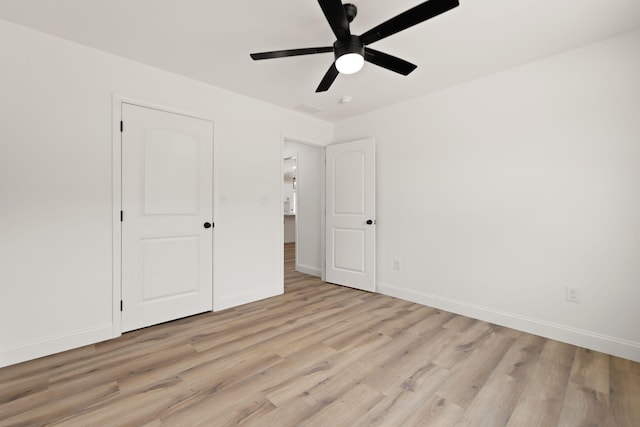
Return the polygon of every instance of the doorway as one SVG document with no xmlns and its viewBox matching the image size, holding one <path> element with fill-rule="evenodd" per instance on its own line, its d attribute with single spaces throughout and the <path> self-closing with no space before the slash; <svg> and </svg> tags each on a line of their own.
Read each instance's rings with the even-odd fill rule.
<svg viewBox="0 0 640 427">
<path fill-rule="evenodd" d="M 295 261 L 291 263 L 293 270 L 318 277 L 322 277 L 323 271 L 324 255 L 323 237 L 324 229 L 323 217 L 324 209 L 324 151 L 323 147 L 302 142 L 285 139 L 283 146 L 283 188 L 282 195 L 283 217 L 283 240 L 285 244 L 285 257 L 294 255 Z"/>
<path fill-rule="evenodd" d="M 283 197 L 284 246 L 284 272 L 285 274 L 295 271 L 296 259 L 296 201 L 297 185 L 296 180 L 297 160 L 296 156 L 285 157 L 283 164 L 283 187 L 282 191 Z"/>
</svg>

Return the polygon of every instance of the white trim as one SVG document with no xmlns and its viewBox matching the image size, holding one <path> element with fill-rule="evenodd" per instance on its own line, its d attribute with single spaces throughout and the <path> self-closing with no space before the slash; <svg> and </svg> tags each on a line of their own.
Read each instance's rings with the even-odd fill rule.
<svg viewBox="0 0 640 427">
<path fill-rule="evenodd" d="M 308 265 L 295 263 L 295 270 L 299 272 L 317 277 L 321 277 L 322 275 L 322 269 L 317 267 L 310 266 Z"/>
<path fill-rule="evenodd" d="M 215 123 L 212 118 L 177 109 L 164 106 L 137 99 L 126 97 L 113 92 L 112 97 L 112 191 L 113 196 L 112 201 L 112 284 L 112 313 L 111 338 L 116 338 L 122 335 L 122 327 L 120 305 L 122 288 L 121 271 L 122 267 L 121 250 L 121 234 L 122 228 L 120 218 L 120 212 L 122 208 L 122 183 L 121 179 L 122 171 L 122 152 L 121 148 L 122 136 L 120 129 L 120 123 L 122 119 L 122 104 L 128 104 L 198 119 L 210 122 L 213 128 L 212 173 L 213 184 L 212 215 L 212 220 L 214 224 L 217 217 L 217 204 L 215 198 L 218 189 L 215 162 L 215 152 L 216 148 L 215 139 Z M 212 246 L 212 307 L 215 307 L 215 289 L 213 289 L 215 273 L 214 269 L 215 257 L 215 231 Z"/>
<path fill-rule="evenodd" d="M 281 134 L 280 137 L 280 186 L 279 184 L 280 192 L 280 196 L 278 204 L 280 213 L 280 229 L 279 233 L 280 237 L 279 254 L 279 258 L 278 265 L 280 266 L 278 272 L 278 283 L 284 294 L 284 211 L 283 207 L 284 193 L 283 177 L 285 144 L 287 138 Z M 214 311 L 217 311 L 216 306 L 214 303 Z"/>
<path fill-rule="evenodd" d="M 295 245 L 294 247 L 295 253 L 294 264 L 297 265 L 299 259 L 300 245 L 298 244 L 300 235 L 299 230 L 299 196 L 298 189 L 300 181 L 299 179 L 298 172 L 299 163 L 298 162 L 300 152 L 296 151 L 294 156 L 289 157 L 295 157 L 296 166 L 295 164 L 296 169 L 294 179 L 296 180 L 295 184 L 295 188 L 292 189 L 295 194 L 295 201 L 294 208 L 295 206 L 294 217 L 294 241 Z M 283 200 L 283 198 L 280 199 Z"/>
<path fill-rule="evenodd" d="M 488 322 L 567 343 L 635 361 L 640 363 L 640 343 L 609 336 L 538 319 L 528 317 L 454 299 L 430 294 L 385 283 L 378 282 L 378 292 L 385 295 L 391 296 Z"/>
<path fill-rule="evenodd" d="M 11 348 L 0 350 L 0 367 L 8 366 L 14 364 L 61 352 L 107 340 L 112 338 L 112 323 L 107 323 L 88 328 L 74 331 L 60 335 L 32 341 Z"/>
<path fill-rule="evenodd" d="M 321 280 L 326 282 L 326 147 L 323 147 L 321 155 L 322 159 L 321 170 L 321 183 L 320 187 L 321 199 L 321 247 Z"/>
<path fill-rule="evenodd" d="M 219 150 L 215 135 L 216 129 L 215 123 L 213 119 L 209 119 L 212 124 L 212 135 L 213 139 L 212 144 L 212 176 L 213 182 L 212 189 L 213 193 L 212 202 L 213 203 L 212 210 L 213 235 L 212 244 L 212 303 L 212 312 L 215 305 L 216 292 L 215 294 L 215 282 L 216 273 L 215 269 L 216 251 L 216 231 L 220 225 L 216 220 L 216 219 L 221 217 L 218 215 L 220 190 L 219 184 L 220 180 L 218 176 L 218 169 L 216 166 L 216 159 L 218 158 L 216 150 Z"/>
<path fill-rule="evenodd" d="M 317 148 L 322 148 L 326 147 L 326 144 L 321 144 L 319 143 L 300 140 L 296 139 L 285 136 L 283 138 L 283 148 L 284 146 L 284 142 L 288 142 L 300 144 L 310 146 Z"/>
<path fill-rule="evenodd" d="M 214 306 L 213 311 L 215 312 L 239 306 L 245 304 L 284 294 L 283 293 L 283 287 L 278 285 L 266 289 L 262 289 L 258 291 L 247 292 L 229 296 L 224 298 L 220 298 Z"/>
<path fill-rule="evenodd" d="M 120 122 L 122 119 L 122 104 L 125 99 L 113 93 L 112 98 L 112 330 L 111 337 L 116 338 L 120 336 L 122 331 L 121 322 L 120 302 L 121 298 L 121 229 L 120 212 L 122 208 L 122 172 L 121 174 L 122 160 Z"/>
</svg>

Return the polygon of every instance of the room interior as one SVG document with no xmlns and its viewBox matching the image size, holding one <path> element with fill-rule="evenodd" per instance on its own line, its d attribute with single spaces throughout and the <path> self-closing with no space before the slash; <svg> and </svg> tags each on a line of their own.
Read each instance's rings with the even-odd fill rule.
<svg viewBox="0 0 640 427">
<path fill-rule="evenodd" d="M 374 46 L 419 65 L 415 72 L 404 77 L 367 63 L 360 73 L 339 76 L 327 92 L 313 92 L 333 58 L 328 54 L 252 62 L 250 52 L 332 44 L 334 37 L 316 1 L 241 2 L 205 5 L 198 2 L 58 2 L 9 0 L 0 5 L 1 126 L 0 131 L 0 301 L 0 368 L 120 337 L 115 298 L 113 145 L 118 132 L 114 100 L 121 97 L 209 118 L 214 125 L 213 178 L 215 233 L 213 241 L 213 312 L 218 312 L 284 294 L 282 166 L 287 141 L 316 148 L 371 136 L 376 142 L 376 293 L 385 295 L 640 363 L 640 153 L 640 3 L 632 0 L 547 2 L 461 2 L 460 6 Z M 315 206 L 309 224 L 313 235 L 297 255 L 303 273 L 322 276 L 323 259 L 321 206 Z M 361 5 L 351 28 L 362 32 L 416 4 L 405 0 L 397 2 L 372 1 Z"/>
</svg>

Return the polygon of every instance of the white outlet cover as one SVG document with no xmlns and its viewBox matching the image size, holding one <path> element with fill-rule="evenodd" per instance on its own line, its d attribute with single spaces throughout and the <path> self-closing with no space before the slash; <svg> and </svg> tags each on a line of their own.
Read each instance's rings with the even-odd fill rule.
<svg viewBox="0 0 640 427">
<path fill-rule="evenodd" d="M 566 289 L 566 300 L 570 302 L 579 303 L 580 301 L 580 289 L 576 287 L 567 286 Z"/>
</svg>

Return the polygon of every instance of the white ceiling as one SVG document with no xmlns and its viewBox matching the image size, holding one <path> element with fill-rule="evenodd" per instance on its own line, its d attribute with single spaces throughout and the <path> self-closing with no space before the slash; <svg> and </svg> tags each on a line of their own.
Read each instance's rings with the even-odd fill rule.
<svg viewBox="0 0 640 427">
<path fill-rule="evenodd" d="M 371 64 L 355 75 L 340 75 L 327 93 L 315 94 L 315 89 L 333 60 L 331 53 L 252 62 L 248 54 L 252 52 L 332 45 L 334 37 L 316 0 L 223 1 L 217 0 L 0 0 L 0 18 L 262 100 L 298 111 L 297 107 L 304 104 L 320 107 L 323 111 L 312 115 L 328 121 L 336 121 L 467 81 L 621 33 L 640 28 L 640 0 L 462 0 L 458 8 L 376 43 L 371 47 L 417 64 L 418 68 L 406 78 Z M 351 26 L 352 33 L 358 34 L 418 4 L 421 0 L 354 0 L 360 11 Z M 353 97 L 351 104 L 341 105 L 338 100 L 345 95 Z"/>
</svg>

